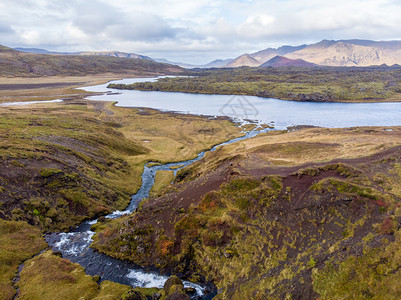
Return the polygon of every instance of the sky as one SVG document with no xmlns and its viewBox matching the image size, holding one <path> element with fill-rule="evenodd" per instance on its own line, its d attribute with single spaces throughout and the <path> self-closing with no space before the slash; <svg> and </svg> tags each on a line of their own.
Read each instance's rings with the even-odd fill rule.
<svg viewBox="0 0 401 300">
<path fill-rule="evenodd" d="M 244 53 L 250 53 L 270 47 L 278 47 L 282 45 L 297 45 L 314 43 L 324 39 L 334 40 L 345 39 L 401 40 L 401 1 L 396 0 L 247 0 L 65 0 L 0 0 L 0 44 L 12 47 L 42 48 L 55 51 L 112 50 L 137 53 L 156 58 L 165 58 L 173 61 L 200 64 L 219 58 L 223 59 L 234 58 Z"/>
</svg>

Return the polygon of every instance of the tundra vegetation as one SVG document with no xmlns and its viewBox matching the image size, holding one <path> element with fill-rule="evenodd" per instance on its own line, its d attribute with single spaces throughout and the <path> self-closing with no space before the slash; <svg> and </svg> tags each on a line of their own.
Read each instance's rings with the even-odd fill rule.
<svg viewBox="0 0 401 300">
<path fill-rule="evenodd" d="M 212 94 L 228 94 L 249 95 L 270 98 L 301 101 L 317 101 L 330 102 L 341 101 L 354 102 L 397 101 L 401 101 L 401 70 L 400 66 L 390 67 L 383 66 L 381 67 L 352 68 L 328 67 L 316 67 L 302 68 L 298 67 L 264 68 L 252 68 L 246 67 L 230 69 L 218 69 L 196 70 L 191 73 L 192 77 L 163 78 L 155 82 L 143 82 L 126 85 L 122 84 L 110 84 L 109 88 L 122 89 L 129 89 L 155 91 L 167 91 Z"/>
<path fill-rule="evenodd" d="M 167 187 L 156 196 L 144 201 L 136 213 L 114 220 L 108 220 L 93 226 L 96 231 L 94 248 L 116 258 L 126 259 L 145 266 L 153 266 L 195 281 L 212 280 L 220 290 L 217 299 L 288 299 L 300 297 L 332 299 L 399 298 L 401 293 L 399 280 L 401 264 L 400 231 L 401 218 L 400 197 L 401 169 L 400 148 L 401 128 L 362 127 L 358 128 L 331 129 L 315 128 L 287 131 L 273 131 L 248 140 L 225 146 L 215 152 L 209 153 L 200 161 L 179 171 L 173 184 Z"/>
<path fill-rule="evenodd" d="M 94 248 L 111 256 L 132 261 L 146 267 L 153 266 L 194 281 L 212 280 L 219 289 L 218 299 L 254 298 L 269 299 L 299 297 L 332 299 L 401 298 L 400 274 L 401 172 L 400 146 L 401 128 L 361 127 L 340 129 L 311 128 L 272 132 L 219 148 L 200 161 L 179 171 L 175 179 L 172 171 L 158 172 L 150 198 L 143 201 L 135 213 L 113 220 L 104 220 L 95 225 L 96 234 Z M 49 231 L 66 231 L 84 220 L 97 217 L 125 207 L 139 187 L 144 164 L 149 161 L 164 163 L 194 158 L 196 154 L 221 142 L 241 135 L 241 130 L 224 118 L 210 120 L 203 117 L 159 112 L 154 110 L 119 108 L 108 102 L 79 100 L 86 92 L 71 88 L 115 78 L 115 74 L 92 77 L 62 77 L 36 78 L 44 74 L 74 75 L 86 73 L 88 67 L 95 73 L 114 66 L 115 61 L 108 58 L 72 58 L 63 65 L 59 56 L 36 60 L 31 56 L 0 48 L 2 63 L 0 69 L 10 72 L 9 76 L 29 76 L 29 80 L 17 78 L 0 79 L 2 101 L 44 100 L 69 97 L 64 103 L 0 107 L 0 299 L 78 299 L 126 299 L 152 297 L 159 293 L 162 299 L 186 296 L 179 278 L 171 277 L 163 289 L 135 289 L 106 281 L 100 282 L 99 277 L 85 275 L 83 268 L 64 259 L 49 250 L 39 254 L 46 246 L 42 234 Z M 365 101 L 398 100 L 399 67 L 361 69 L 316 68 L 312 69 L 251 69 L 195 71 L 196 78 L 168 79 L 156 84 L 168 83 L 166 90 L 176 90 L 176 83 L 182 83 L 185 92 L 225 93 L 246 94 L 297 100 L 346 101 Z M 140 75 L 163 74 L 172 70 L 150 70 L 148 65 Z M 22 261 L 24 265 L 17 285 L 13 280 Z M 125 67 L 115 67 L 123 73 Z"/>
<path fill-rule="evenodd" d="M 42 234 L 51 231 L 65 231 L 85 220 L 97 217 L 127 206 L 131 196 L 140 186 L 143 167 L 146 162 L 153 161 L 164 163 L 194 158 L 198 153 L 226 140 L 242 135 L 241 130 L 226 119 L 211 120 L 199 116 L 165 113 L 149 109 L 117 108 L 112 103 L 101 101 L 69 100 L 62 103 L 1 107 L 0 112 L 0 253 L 0 299 L 12 299 L 15 291 L 12 280 L 16 274 L 18 265 L 28 258 L 37 253 L 46 246 Z M 25 299 L 36 299 L 49 284 L 48 279 L 52 277 L 60 292 L 57 297 L 64 298 L 62 288 L 70 289 L 75 283 L 92 295 L 105 292 L 102 285 L 97 293 L 92 293 L 93 283 L 82 275 L 74 278 L 77 267 L 48 254 L 33 259 L 32 264 L 43 266 L 42 271 L 46 269 L 47 274 L 37 278 L 35 268 L 21 272 L 21 297 Z M 57 265 L 66 275 L 56 276 Z M 107 283 L 108 288 L 114 288 L 111 283 Z M 64 276 L 68 284 L 63 285 Z"/>
</svg>

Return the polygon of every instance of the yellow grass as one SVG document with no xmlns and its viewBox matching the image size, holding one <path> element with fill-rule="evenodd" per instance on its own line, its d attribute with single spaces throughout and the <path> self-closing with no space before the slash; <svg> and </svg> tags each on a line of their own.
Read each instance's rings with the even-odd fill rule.
<svg viewBox="0 0 401 300">
<path fill-rule="evenodd" d="M 322 162 L 334 159 L 363 157 L 394 146 L 401 144 L 401 127 L 361 127 L 357 128 L 332 129 L 322 128 L 315 128 L 296 130 L 291 132 L 283 131 L 272 131 L 268 133 L 260 135 L 254 138 L 225 146 L 220 152 L 207 154 L 212 155 L 220 156 L 241 154 L 247 157 L 245 163 L 253 164 L 254 167 L 266 165 L 294 165 L 312 162 Z M 393 131 L 386 131 L 391 128 Z"/>
<path fill-rule="evenodd" d="M 150 192 L 150 196 L 157 196 L 160 191 L 165 187 L 172 183 L 174 179 L 174 171 L 163 170 L 159 170 L 156 174 L 155 179 L 155 183 L 152 188 Z"/>
</svg>

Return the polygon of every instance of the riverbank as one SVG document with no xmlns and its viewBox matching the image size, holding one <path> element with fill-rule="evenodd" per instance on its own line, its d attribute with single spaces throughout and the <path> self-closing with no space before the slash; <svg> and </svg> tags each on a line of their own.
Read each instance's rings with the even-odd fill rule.
<svg viewBox="0 0 401 300">
<path fill-rule="evenodd" d="M 87 96 L 96 94 L 79 88 L 81 87 L 102 84 L 113 80 L 117 80 L 124 77 L 123 75 L 113 74 L 105 74 L 86 76 L 58 76 L 31 78 L 17 77 L 10 78 L 6 77 L 0 77 L 0 90 L 2 91 L 0 97 L 0 103 L 11 102 L 47 101 L 65 98 L 72 99 L 82 99 Z"/>
</svg>

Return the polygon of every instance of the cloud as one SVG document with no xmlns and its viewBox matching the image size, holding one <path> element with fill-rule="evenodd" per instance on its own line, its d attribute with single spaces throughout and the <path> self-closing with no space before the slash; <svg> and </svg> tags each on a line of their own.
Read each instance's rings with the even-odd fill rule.
<svg viewBox="0 0 401 300">
<path fill-rule="evenodd" d="M 72 25 L 76 27 L 82 32 L 87 34 L 88 38 L 96 36 L 111 40 L 115 39 L 122 40 L 127 40 L 156 41 L 162 39 L 174 37 L 176 30 L 172 27 L 161 17 L 151 13 L 137 10 L 123 10 L 98 1 L 92 1 L 89 3 L 83 2 L 75 6 L 76 12 L 73 18 Z"/>
<path fill-rule="evenodd" d="M 82 50 L 117 50 L 141 53 L 149 55 L 190 57 L 200 56 L 203 61 L 218 57 L 234 57 L 242 53 L 285 44 L 296 44 L 316 42 L 324 38 L 331 39 L 364 38 L 379 40 L 384 39 L 401 39 L 401 28 L 398 24 L 401 13 L 401 2 L 393 0 L 335 0 L 201 0 L 194 1 L 180 0 L 72 0 L 64 1 L 44 0 L 1 0 L 0 5 L 0 39 L 3 44 L 14 46 L 31 46 L 61 50 L 77 51 Z"/>
<path fill-rule="evenodd" d="M 109 37 L 116 37 L 122 40 L 156 41 L 164 39 L 171 39 L 175 37 L 180 29 L 171 27 L 166 21 L 159 16 L 139 11 L 133 11 L 123 17 L 120 21 L 108 26 L 105 31 Z"/>
</svg>

